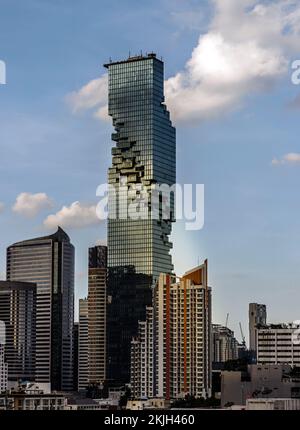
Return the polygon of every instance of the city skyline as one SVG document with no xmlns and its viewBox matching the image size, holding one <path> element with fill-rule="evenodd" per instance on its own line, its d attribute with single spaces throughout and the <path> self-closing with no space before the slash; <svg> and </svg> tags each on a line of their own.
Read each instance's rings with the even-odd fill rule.
<svg viewBox="0 0 300 430">
<path fill-rule="evenodd" d="M 0 200 L 4 205 L 0 218 L 3 227 L 0 255 L 0 271 L 5 272 L 5 248 L 12 243 L 47 233 L 42 222 L 55 231 L 54 222 L 61 221 L 76 224 L 76 215 L 97 204 L 96 187 L 106 181 L 106 172 L 110 162 L 110 124 L 93 118 L 94 111 L 74 115 L 65 100 L 68 94 L 75 94 L 90 81 L 104 76 L 100 65 L 113 55 L 113 59 L 125 58 L 128 52 L 155 51 L 165 59 L 167 80 L 183 70 L 196 46 L 203 56 L 203 40 L 213 42 L 213 29 L 222 34 L 228 49 L 235 43 L 235 30 L 229 38 L 223 21 L 229 17 L 233 23 L 236 16 L 216 1 L 218 10 L 213 10 L 211 2 L 203 2 L 201 8 L 192 0 L 184 6 L 175 1 L 163 1 L 160 12 L 151 0 L 139 7 L 136 2 L 125 2 L 120 6 L 123 20 L 115 16 L 105 0 L 101 7 L 92 0 L 93 12 L 67 2 L 58 10 L 55 3 L 30 1 L 21 7 L 32 25 L 27 34 L 19 16 L 13 12 L 13 2 L 4 1 L 0 21 L 5 43 L 1 44 L 0 57 L 7 63 L 7 86 L 0 86 L 0 138 L 2 143 L 1 168 L 6 178 L 2 183 Z M 258 89 L 250 85 L 252 81 L 246 73 L 249 63 L 243 63 L 238 72 L 243 76 L 236 91 L 239 98 L 223 108 L 229 113 L 224 117 L 216 107 L 216 116 L 209 120 L 201 115 L 201 105 L 192 110 L 193 124 L 187 123 L 182 111 L 175 123 L 178 134 L 178 183 L 205 183 L 206 194 L 204 229 L 196 233 L 187 232 L 179 222 L 171 239 L 174 244 L 173 258 L 176 273 L 180 274 L 203 258 L 208 258 L 211 263 L 210 281 L 214 287 L 214 322 L 223 323 L 230 312 L 229 326 L 238 333 L 238 320 L 247 328 L 247 303 L 252 302 L 267 303 L 271 321 L 299 320 L 297 302 L 300 298 L 299 285 L 300 272 L 298 268 L 300 227 L 298 213 L 300 207 L 295 197 L 300 173 L 297 158 L 298 149 L 295 140 L 299 112 L 295 108 L 299 89 L 291 83 L 291 63 L 296 54 L 292 47 L 293 38 L 287 39 L 288 49 L 277 32 L 278 52 L 266 40 L 269 33 L 257 32 L 254 45 L 261 49 L 269 49 L 274 58 L 276 72 L 268 74 Z M 70 235 L 77 250 L 76 261 L 77 308 L 78 297 L 85 297 L 87 290 L 87 272 L 85 268 L 87 249 L 106 237 L 105 223 L 99 223 L 86 211 L 80 221 L 87 226 L 80 230 L 61 225 Z M 237 8 L 236 15 L 241 18 L 242 29 L 248 22 L 250 29 L 259 24 L 248 13 Z M 84 34 L 76 35 L 75 26 L 83 24 L 85 19 L 91 24 Z M 99 43 L 112 25 L 116 34 L 105 44 Z M 272 17 L 280 24 L 286 16 L 284 11 L 272 11 Z M 17 25 L 24 36 L 17 44 L 13 31 Z M 287 65 L 279 61 L 280 55 L 288 61 Z M 24 195 L 15 203 L 16 197 L 25 192 L 30 194 Z M 172 104 L 175 113 L 177 104 L 174 97 Z M 49 18 L 43 30 L 43 17 Z M 244 83 L 247 89 L 244 94 L 240 87 Z M 31 194 L 46 193 L 33 199 Z M 246 1 L 250 9 L 255 2 Z M 244 59 L 238 51 L 237 60 Z M 69 56 L 66 65 L 64 52 Z M 202 43 L 197 41 L 201 33 Z M 121 36 L 126 29 L 126 38 Z M 68 210 L 60 211 L 64 205 Z M 55 218 L 47 217 L 59 213 Z M 54 23 L 57 30 L 53 35 Z M 77 200 L 79 205 L 71 206 Z"/>
</svg>

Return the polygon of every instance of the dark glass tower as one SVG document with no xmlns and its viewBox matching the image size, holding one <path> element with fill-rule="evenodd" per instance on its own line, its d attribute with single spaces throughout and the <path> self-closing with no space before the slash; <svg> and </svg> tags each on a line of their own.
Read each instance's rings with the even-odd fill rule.
<svg viewBox="0 0 300 430">
<path fill-rule="evenodd" d="M 130 362 L 130 339 L 137 334 L 138 321 L 145 318 L 146 306 L 151 304 L 152 294 L 151 289 L 160 273 L 171 273 L 173 269 L 170 252 L 172 245 L 169 240 L 174 213 L 174 202 L 171 198 L 171 213 L 169 219 L 152 219 L 150 214 L 147 219 L 120 219 L 119 211 L 125 207 L 117 202 L 122 189 L 134 190 L 133 201 L 142 198 L 141 187 L 148 192 L 149 202 L 154 186 L 162 184 L 173 185 L 176 181 L 176 134 L 164 102 L 164 75 L 163 62 L 156 58 L 155 53 L 147 56 L 132 57 L 125 61 L 113 62 L 105 65 L 109 73 L 109 114 L 112 118 L 115 131 L 111 137 L 116 143 L 112 150 L 112 166 L 109 170 L 109 184 L 115 187 L 117 201 L 113 200 L 114 193 L 109 193 L 109 211 L 110 215 L 116 210 L 117 218 L 108 220 L 108 267 L 109 271 L 108 294 L 108 318 L 107 322 L 108 344 L 108 377 L 121 382 L 129 382 Z M 152 210 L 150 201 L 147 207 Z M 159 205 L 161 214 L 161 198 Z"/>
<path fill-rule="evenodd" d="M 28 240 L 11 245 L 7 250 L 7 280 L 14 281 L 34 282 L 37 286 L 36 305 L 36 381 L 45 384 L 51 384 L 51 390 L 73 390 L 73 334 L 74 312 L 74 248 L 68 236 L 60 227 L 57 232 L 52 235 Z"/>
</svg>

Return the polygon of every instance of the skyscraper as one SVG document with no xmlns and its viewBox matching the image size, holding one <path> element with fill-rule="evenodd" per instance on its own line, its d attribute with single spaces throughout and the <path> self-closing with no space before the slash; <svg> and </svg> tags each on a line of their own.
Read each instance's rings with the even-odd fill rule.
<svg viewBox="0 0 300 430">
<path fill-rule="evenodd" d="M 188 394 L 199 398 L 200 397 L 211 396 L 211 290 L 208 286 L 207 279 L 207 261 L 204 264 L 188 272 L 177 282 L 174 276 L 161 274 L 154 291 L 152 307 L 147 307 L 147 319 L 143 322 L 139 322 L 139 331 L 138 336 L 133 338 L 131 345 L 131 378 L 132 396 L 139 399 L 155 397 L 164 398 L 168 400 L 178 398 Z"/>
<path fill-rule="evenodd" d="M 5 352 L 5 360 L 8 366 L 8 378 L 10 382 L 16 382 L 20 380 L 27 381 L 35 381 L 35 356 L 36 334 L 36 284 L 21 282 L 0 281 L 0 320 L 5 323 L 6 331 L 6 340 L 4 348 Z"/>
<path fill-rule="evenodd" d="M 174 219 L 174 198 L 169 199 L 170 215 L 167 219 L 162 219 L 162 198 L 157 208 L 151 207 L 151 198 L 155 187 L 164 184 L 171 186 L 176 182 L 176 134 L 164 101 L 164 64 L 153 53 L 146 56 L 131 57 L 124 61 L 112 62 L 105 65 L 109 73 L 109 114 L 112 118 L 115 131 L 111 139 L 117 143 L 112 149 L 112 166 L 109 170 L 109 184 L 114 187 L 114 192 L 109 192 L 108 249 L 108 268 L 109 272 L 108 293 L 108 377 L 128 383 L 130 372 L 130 344 L 132 336 L 136 335 L 138 330 L 138 321 L 145 318 L 146 306 L 151 304 L 151 286 L 155 285 L 160 273 L 171 273 L 173 269 L 170 252 L 172 245 L 169 241 L 171 230 L 171 223 Z M 149 216 L 143 219 L 134 219 L 123 215 L 129 208 L 118 201 L 124 190 L 129 192 L 130 203 L 141 203 L 146 191 L 149 201 L 143 206 L 151 211 L 158 210 L 159 219 Z M 115 212 L 116 218 L 111 218 Z"/>
<path fill-rule="evenodd" d="M 252 351 L 255 355 L 256 349 L 257 351 L 257 326 L 263 326 L 267 324 L 267 316 L 266 305 L 263 304 L 251 303 L 249 305 L 249 341 L 250 351 Z"/>
<path fill-rule="evenodd" d="M 100 384 L 104 382 L 106 378 L 106 299 L 107 277 L 107 246 L 96 246 L 89 249 L 88 293 L 88 345 L 89 384 Z"/>
<path fill-rule="evenodd" d="M 82 391 L 86 389 L 89 383 L 88 381 L 89 357 L 88 326 L 88 299 L 79 299 L 79 318 L 78 341 L 78 391 Z"/>
<path fill-rule="evenodd" d="M 22 281 L 35 283 L 37 287 L 36 320 L 36 382 L 51 385 L 51 390 L 72 390 L 73 386 L 72 353 L 73 347 L 72 343 L 73 335 L 74 309 L 74 248 L 68 235 L 59 227 L 56 233 L 49 236 L 32 239 L 13 244 L 7 250 L 7 280 L 12 281 Z"/>
</svg>

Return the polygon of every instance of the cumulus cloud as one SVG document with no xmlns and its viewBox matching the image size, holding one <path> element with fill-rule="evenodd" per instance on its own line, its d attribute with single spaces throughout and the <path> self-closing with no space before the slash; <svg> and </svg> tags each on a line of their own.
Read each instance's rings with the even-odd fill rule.
<svg viewBox="0 0 300 430">
<path fill-rule="evenodd" d="M 86 206 L 77 201 L 73 203 L 69 206 L 64 206 L 56 213 L 48 216 L 44 221 L 44 226 L 48 229 L 53 229 L 60 225 L 63 228 L 82 228 L 98 224 L 100 220 L 97 215 L 96 210 L 96 206 Z"/>
<path fill-rule="evenodd" d="M 215 11 L 214 17 L 207 33 L 200 36 L 198 43 L 184 69 L 166 81 L 165 86 L 167 103 L 174 119 L 178 121 L 199 121 L 216 117 L 224 113 L 239 108 L 247 95 L 267 90 L 282 76 L 287 72 L 289 63 L 290 54 L 295 51 L 297 37 L 299 41 L 300 11 L 300 4 L 295 1 L 284 0 L 261 2 L 254 0 L 213 0 Z"/>
<path fill-rule="evenodd" d="M 36 216 L 40 212 L 53 206 L 52 200 L 48 197 L 46 193 L 40 193 L 32 194 L 27 192 L 23 192 L 17 196 L 16 201 L 12 208 L 14 212 L 20 215 L 23 215 L 30 218 Z"/>
<path fill-rule="evenodd" d="M 66 102 L 70 107 L 73 113 L 77 113 L 83 111 L 95 108 L 107 103 L 108 79 L 107 73 L 98 78 L 91 81 L 85 85 L 80 89 L 71 93 L 66 96 Z"/>
<path fill-rule="evenodd" d="M 290 164 L 294 164 L 292 165 L 300 164 L 300 153 L 287 153 L 280 159 L 274 158 L 272 161 L 272 165 L 277 166 L 275 165 Z"/>
<path fill-rule="evenodd" d="M 247 96 L 269 90 L 281 77 L 287 73 L 291 56 L 298 52 L 300 32 L 300 4 L 298 0 L 210 0 L 214 8 L 213 16 L 206 33 L 200 35 L 198 42 L 184 68 L 165 82 L 166 103 L 174 121 L 179 122 L 198 122 L 217 117 L 240 107 Z M 107 95 L 106 91 L 107 75 L 102 77 L 89 83 L 76 93 L 72 93 L 68 98 L 75 111 L 86 109 L 97 108 L 94 113 L 94 117 L 107 120 Z M 191 16 L 190 10 L 185 21 L 190 22 Z"/>
</svg>

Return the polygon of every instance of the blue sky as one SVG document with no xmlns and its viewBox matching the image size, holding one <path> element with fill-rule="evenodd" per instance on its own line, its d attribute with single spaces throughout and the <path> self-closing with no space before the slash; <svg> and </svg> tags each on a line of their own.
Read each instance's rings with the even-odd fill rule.
<svg viewBox="0 0 300 430">
<path fill-rule="evenodd" d="M 242 321 L 246 333 L 248 302 L 255 301 L 267 304 L 270 322 L 300 320 L 298 301 L 300 297 L 300 203 L 298 196 L 300 173 L 299 159 L 271 164 L 274 159 L 280 160 L 287 154 L 299 154 L 299 110 L 290 108 L 288 104 L 300 94 L 300 87 L 291 84 L 291 61 L 298 57 L 294 45 L 298 35 L 294 33 L 287 41 L 279 39 L 276 48 L 271 44 L 269 35 L 257 30 L 256 47 L 247 45 L 247 37 L 251 38 L 251 17 L 245 15 L 245 33 L 234 39 L 226 27 L 229 18 L 234 19 L 232 10 L 220 7 L 220 1 L 186 1 L 164 0 L 160 1 L 72 0 L 0 0 L 0 58 L 7 64 L 7 85 L 0 85 L 0 200 L 5 206 L 1 213 L 0 272 L 5 273 L 5 251 L 7 246 L 16 241 L 47 233 L 43 224 L 46 217 L 77 201 L 86 206 L 97 204 L 95 192 L 97 185 L 106 182 L 106 173 L 110 163 L 110 123 L 93 118 L 93 111 L 87 109 L 74 115 L 65 97 L 106 73 L 102 66 L 109 58 L 120 59 L 141 51 L 155 51 L 164 58 L 166 80 L 180 72 L 186 85 L 191 87 L 196 96 L 192 110 L 193 122 L 187 121 L 186 112 L 178 101 L 186 88 L 180 88 L 170 95 L 171 114 L 176 118 L 178 183 L 205 183 L 205 227 L 196 233 L 185 231 L 183 223 L 178 222 L 173 233 L 175 270 L 179 275 L 205 258 L 209 259 L 209 275 L 213 293 L 214 322 L 223 323 L 230 312 L 229 324 L 239 337 L 238 322 Z M 242 71 L 233 84 L 229 79 L 212 88 L 201 74 L 212 58 L 205 58 L 205 43 L 216 41 L 212 36 L 221 33 L 225 52 L 236 55 Z M 86 227 L 66 229 L 76 248 L 76 298 L 86 295 L 87 247 L 106 237 L 105 224 L 92 224 Z M 24 193 L 44 193 L 51 199 L 34 216 L 11 210 L 19 194 Z M 277 57 L 277 63 L 270 62 L 266 75 L 254 64 L 253 75 L 249 76 L 240 43 L 244 36 L 245 48 L 254 49 L 253 58 L 262 53 L 262 65 L 268 52 Z M 206 62 L 188 73 L 186 66 L 196 46 Z M 212 111 L 207 103 L 217 94 L 230 91 L 230 98 L 224 105 L 218 100 Z M 266 2 L 262 0 L 260 6 L 278 5 L 280 1 Z M 284 12 L 272 9 L 279 23 Z M 192 74 L 200 69 L 201 82 Z M 252 7 L 260 2 L 244 1 Z M 238 0 L 229 0 L 232 5 Z"/>
</svg>

